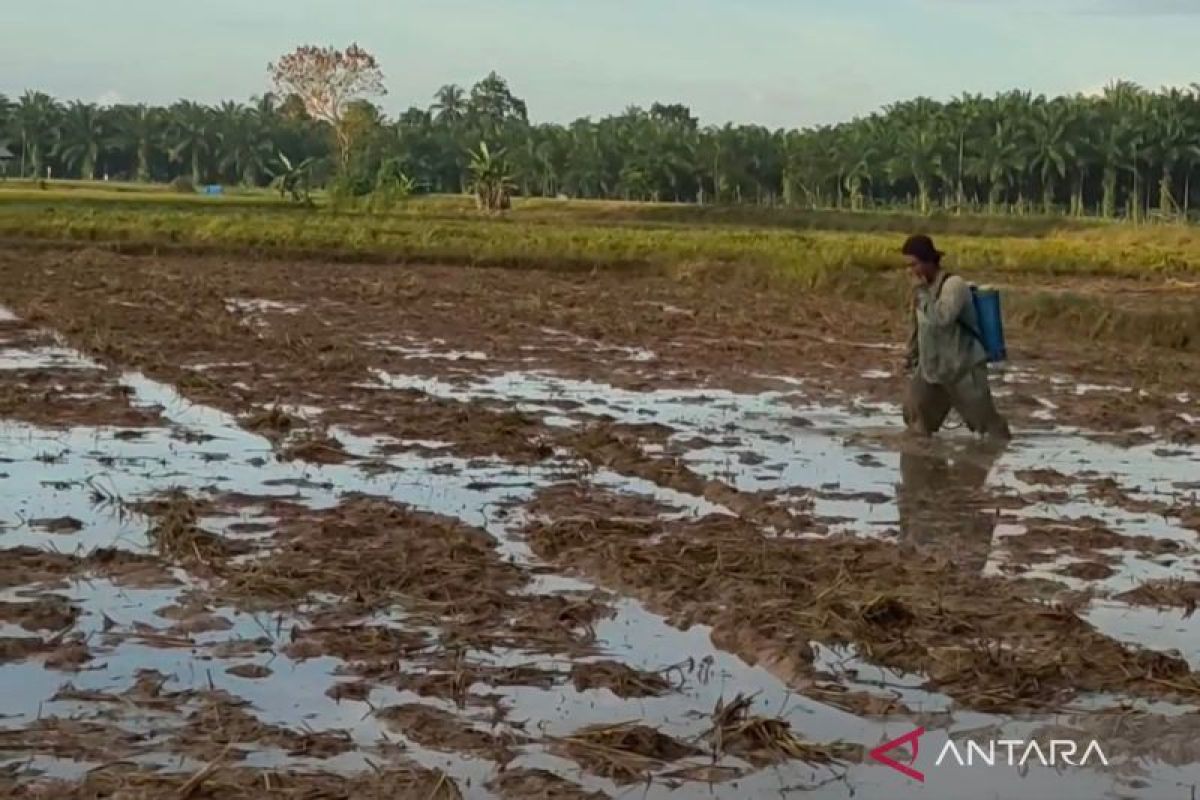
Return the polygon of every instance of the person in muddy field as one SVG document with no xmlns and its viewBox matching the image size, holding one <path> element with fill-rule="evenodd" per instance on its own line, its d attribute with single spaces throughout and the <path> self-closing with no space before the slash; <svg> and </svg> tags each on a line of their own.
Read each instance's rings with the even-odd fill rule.
<svg viewBox="0 0 1200 800">
<path fill-rule="evenodd" d="M 942 269 L 942 254 L 927 235 L 909 236 L 902 248 L 912 278 L 914 323 L 907 351 L 906 368 L 910 377 L 903 408 L 904 421 L 911 432 L 929 437 L 940 430 L 951 410 L 955 410 L 971 431 L 991 439 L 1006 440 L 1011 436 L 1007 422 L 996 408 L 988 383 L 987 354 L 980 339 L 979 325 L 969 285 L 964 279 Z"/>
</svg>

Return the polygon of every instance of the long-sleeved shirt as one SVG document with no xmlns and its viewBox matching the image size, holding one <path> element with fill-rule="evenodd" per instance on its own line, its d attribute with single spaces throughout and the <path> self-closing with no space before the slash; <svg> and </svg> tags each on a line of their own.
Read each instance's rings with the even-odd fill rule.
<svg viewBox="0 0 1200 800">
<path fill-rule="evenodd" d="M 931 285 L 917 287 L 913 328 L 908 347 L 908 363 L 910 368 L 918 369 L 926 382 L 933 384 L 951 384 L 957 382 L 971 369 L 987 362 L 987 354 L 974 331 L 980 330 L 969 285 L 961 277 L 941 272 Z"/>
</svg>

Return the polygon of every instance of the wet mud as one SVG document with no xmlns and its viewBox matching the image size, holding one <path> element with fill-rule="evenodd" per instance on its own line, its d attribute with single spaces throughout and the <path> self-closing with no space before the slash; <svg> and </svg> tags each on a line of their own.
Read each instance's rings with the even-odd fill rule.
<svg viewBox="0 0 1200 800">
<path fill-rule="evenodd" d="M 1200 703 L 1197 528 L 1196 372 L 1180 353 L 1147 353 L 1118 375 L 1110 354 L 1017 337 L 1014 363 L 994 379 L 1019 435 L 1007 449 L 984 448 L 959 429 L 931 442 L 907 439 L 898 423 L 900 313 L 852 336 L 841 323 L 865 312 L 848 300 L 771 293 L 731 280 L 275 263 L 14 251 L 1 254 L 0 395 L 0 793 L 16 797 L 451 797 L 760 796 L 802 791 L 817 797 L 1160 796 L 1200 782 L 1191 721 Z M 934 768 L 927 748 L 986 730 L 1006 737 L 1100 738 L 1112 764 L 1072 769 Z M 923 786 L 872 762 L 866 751 L 920 724 L 936 741 L 922 744 Z"/>
</svg>

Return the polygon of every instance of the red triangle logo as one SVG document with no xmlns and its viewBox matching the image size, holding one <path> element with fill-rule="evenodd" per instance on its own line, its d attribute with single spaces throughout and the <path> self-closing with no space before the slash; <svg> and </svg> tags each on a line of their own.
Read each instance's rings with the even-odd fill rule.
<svg viewBox="0 0 1200 800">
<path fill-rule="evenodd" d="M 915 769 L 910 765 L 915 764 L 919 754 L 919 737 L 925 733 L 924 727 L 919 727 L 913 731 L 901 737 L 883 744 L 869 752 L 869 756 L 873 759 L 908 777 L 923 783 L 926 778 L 923 773 Z M 907 764 L 901 763 L 887 755 L 888 752 L 905 745 L 911 745 L 911 758 Z"/>
</svg>

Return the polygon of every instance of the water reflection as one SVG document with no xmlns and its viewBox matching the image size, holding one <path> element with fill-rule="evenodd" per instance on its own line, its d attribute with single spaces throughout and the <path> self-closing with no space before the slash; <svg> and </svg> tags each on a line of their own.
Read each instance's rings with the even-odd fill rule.
<svg viewBox="0 0 1200 800">
<path fill-rule="evenodd" d="M 1003 446 L 980 446 L 952 453 L 935 449 L 903 449 L 900 459 L 900 480 L 896 491 L 902 541 L 932 554 L 953 559 L 972 571 L 982 572 L 987 562 L 997 518 L 994 506 L 989 508 L 985 488 L 990 472 L 1003 452 Z"/>
</svg>

